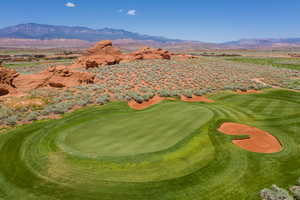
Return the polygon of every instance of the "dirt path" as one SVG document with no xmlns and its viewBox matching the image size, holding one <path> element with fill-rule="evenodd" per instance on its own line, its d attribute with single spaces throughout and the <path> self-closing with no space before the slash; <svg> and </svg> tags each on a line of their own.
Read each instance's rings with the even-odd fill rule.
<svg viewBox="0 0 300 200">
<path fill-rule="evenodd" d="M 299 90 L 290 89 L 286 88 L 284 88 L 277 86 L 272 85 L 265 83 L 262 79 L 264 78 L 255 78 L 250 80 L 252 80 L 252 81 L 262 84 L 266 86 L 269 86 L 273 88 L 278 89 L 286 90 L 296 92 L 300 92 Z"/>
</svg>

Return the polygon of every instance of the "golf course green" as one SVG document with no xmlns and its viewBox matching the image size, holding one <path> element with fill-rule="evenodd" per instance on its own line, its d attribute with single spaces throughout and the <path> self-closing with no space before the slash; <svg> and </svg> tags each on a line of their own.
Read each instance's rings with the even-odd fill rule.
<svg viewBox="0 0 300 200">
<path fill-rule="evenodd" d="M 66 115 L 60 119 L 36 122 L 30 125 L 24 125 L 5 133 L 0 134 L 0 200 L 137 200 L 253 200 L 260 199 L 259 194 L 260 190 L 275 183 L 279 186 L 286 187 L 300 177 L 300 93 L 282 90 L 269 89 L 261 93 L 246 94 L 242 95 L 231 92 L 223 92 L 209 96 L 215 103 L 193 102 L 183 102 L 179 100 L 165 100 L 144 110 L 135 110 L 131 108 L 124 102 L 115 102 L 102 106 L 91 106 Z M 250 152 L 232 144 L 233 139 L 245 139 L 248 135 L 227 135 L 217 130 L 225 122 L 233 122 L 255 127 L 265 131 L 276 137 L 282 146 L 282 151 L 275 153 L 267 154 Z"/>
</svg>

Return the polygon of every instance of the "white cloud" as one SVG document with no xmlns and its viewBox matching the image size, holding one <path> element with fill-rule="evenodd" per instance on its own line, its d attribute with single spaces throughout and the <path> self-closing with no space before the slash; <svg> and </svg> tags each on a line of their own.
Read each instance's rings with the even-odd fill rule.
<svg viewBox="0 0 300 200">
<path fill-rule="evenodd" d="M 136 10 L 128 10 L 127 15 L 135 16 L 137 12 Z"/>
<path fill-rule="evenodd" d="M 73 8 L 76 7 L 76 4 L 72 3 L 73 2 L 69 2 L 64 5 L 67 7 Z"/>
</svg>

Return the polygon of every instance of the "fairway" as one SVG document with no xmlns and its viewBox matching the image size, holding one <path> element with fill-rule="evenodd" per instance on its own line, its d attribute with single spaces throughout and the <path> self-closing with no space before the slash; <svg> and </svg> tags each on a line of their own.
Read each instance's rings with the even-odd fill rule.
<svg viewBox="0 0 300 200">
<path fill-rule="evenodd" d="M 165 100 L 144 110 L 135 110 L 131 108 L 124 102 L 116 102 L 107 104 L 103 106 L 92 106 L 67 114 L 64 118 L 55 120 L 36 122 L 30 125 L 24 125 L 14 130 L 0 135 L 0 200 L 99 200 L 241 200 L 245 199 L 252 200 L 260 199 L 259 192 L 262 188 L 267 187 L 275 183 L 282 187 L 287 187 L 297 179 L 300 175 L 299 167 L 300 163 L 300 93 L 281 90 L 270 89 L 258 94 L 249 94 L 241 95 L 230 92 L 222 92 L 211 96 L 212 103 L 196 102 L 189 102 Z M 242 135 L 227 135 L 217 130 L 225 121 L 248 125 L 267 132 L 276 137 L 282 146 L 282 151 L 275 153 L 267 154 L 250 152 L 232 144 L 233 140 L 246 138 Z"/>
</svg>

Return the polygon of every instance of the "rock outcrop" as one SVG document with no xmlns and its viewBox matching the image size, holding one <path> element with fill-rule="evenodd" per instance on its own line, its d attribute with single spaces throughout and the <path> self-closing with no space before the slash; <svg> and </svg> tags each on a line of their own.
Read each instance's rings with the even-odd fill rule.
<svg viewBox="0 0 300 200">
<path fill-rule="evenodd" d="M 65 66 L 55 66 L 49 68 L 42 72 L 37 74 L 27 75 L 22 75 L 18 77 L 15 81 L 16 87 L 20 90 L 24 92 L 34 89 L 45 87 L 52 87 L 57 88 L 72 87 L 77 86 L 83 84 L 87 84 L 94 83 L 95 76 L 87 72 L 83 72 L 73 71 L 69 69 Z"/>
<path fill-rule="evenodd" d="M 159 49 L 161 48 L 155 49 L 147 46 L 140 49 L 139 50 L 129 54 L 125 55 L 125 57 L 128 56 L 130 57 L 144 60 L 149 59 L 171 59 L 171 55 L 167 50 Z"/>
<path fill-rule="evenodd" d="M 112 46 L 112 41 L 106 40 L 99 42 L 89 49 L 87 50 L 85 54 L 77 60 L 75 64 L 77 64 L 81 66 L 84 66 L 86 69 L 93 68 L 101 66 L 110 65 L 126 62 L 131 62 L 136 60 L 157 59 L 171 59 L 171 55 L 168 51 L 161 49 L 157 49 L 148 47 L 144 47 L 137 51 L 127 54 L 123 54 L 119 49 Z"/>
<path fill-rule="evenodd" d="M 95 44 L 94 46 L 87 50 L 85 54 L 77 60 L 76 64 L 83 66 L 87 69 L 89 68 L 93 68 L 101 66 L 116 64 L 118 64 L 121 60 L 122 53 L 119 49 L 112 46 L 112 41 L 106 40 L 105 40 Z"/>
<path fill-rule="evenodd" d="M 10 69 L 8 69 L 0 65 L 0 96 L 3 96 L 9 94 L 13 89 L 14 91 L 15 87 L 14 81 L 19 75 L 19 73 L 14 70 Z"/>
</svg>

